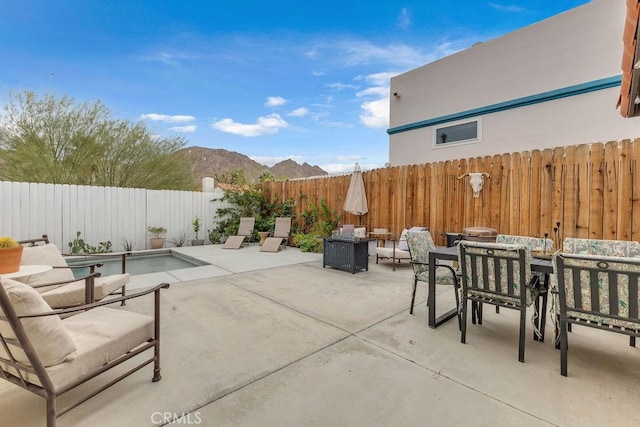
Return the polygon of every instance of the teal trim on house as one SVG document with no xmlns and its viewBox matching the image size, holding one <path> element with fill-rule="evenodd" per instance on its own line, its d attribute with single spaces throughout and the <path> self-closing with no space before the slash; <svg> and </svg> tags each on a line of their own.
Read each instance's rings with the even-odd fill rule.
<svg viewBox="0 0 640 427">
<path fill-rule="evenodd" d="M 404 125 L 388 129 L 387 132 L 390 135 L 417 129 L 469 118 L 522 107 L 563 98 L 616 87 L 621 85 L 622 76 L 618 75 L 611 77 L 597 80 L 525 97 L 473 109 Z"/>
</svg>

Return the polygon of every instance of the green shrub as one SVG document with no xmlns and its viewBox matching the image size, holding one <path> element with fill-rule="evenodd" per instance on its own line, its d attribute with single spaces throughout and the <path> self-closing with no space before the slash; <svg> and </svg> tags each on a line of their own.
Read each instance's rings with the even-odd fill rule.
<svg viewBox="0 0 640 427">
<path fill-rule="evenodd" d="M 320 235 L 315 233 L 310 233 L 306 234 L 302 233 L 297 233 L 293 235 L 293 241 L 296 246 L 299 247 L 302 252 L 307 252 L 322 253 L 323 249 L 323 241 Z"/>
</svg>

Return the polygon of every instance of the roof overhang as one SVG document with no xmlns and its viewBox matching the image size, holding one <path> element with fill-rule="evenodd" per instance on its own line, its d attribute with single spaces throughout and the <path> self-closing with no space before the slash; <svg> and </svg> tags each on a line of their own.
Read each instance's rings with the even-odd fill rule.
<svg viewBox="0 0 640 427">
<path fill-rule="evenodd" d="M 640 9 L 640 0 L 627 0 L 627 10 L 623 38 L 624 47 L 622 61 L 622 79 L 619 99 L 617 104 L 620 108 L 620 112 L 623 117 L 633 117 L 640 116 L 640 46 L 638 43 L 640 27 L 639 23 Z"/>
</svg>

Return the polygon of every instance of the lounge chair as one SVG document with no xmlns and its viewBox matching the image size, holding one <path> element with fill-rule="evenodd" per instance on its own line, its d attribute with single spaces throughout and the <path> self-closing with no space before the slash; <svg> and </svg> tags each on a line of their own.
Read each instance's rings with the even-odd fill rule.
<svg viewBox="0 0 640 427">
<path fill-rule="evenodd" d="M 422 231 L 429 230 L 425 227 L 413 227 L 409 229 L 405 228 L 401 234 L 399 240 L 392 240 L 392 247 L 375 247 L 376 257 L 376 264 L 378 264 L 380 258 L 392 259 L 392 271 L 395 271 L 396 259 L 399 264 L 401 259 L 410 261 L 411 257 L 406 237 L 408 231 Z"/>
<path fill-rule="evenodd" d="M 56 426 L 56 419 L 117 382 L 153 362 L 153 382 L 160 381 L 160 288 L 169 288 L 167 283 L 142 292 L 90 304 L 64 309 L 52 310 L 37 291 L 26 284 L 9 279 L 2 279 L 0 286 L 0 377 L 46 399 L 46 411 L 47 427 Z M 105 305 L 138 297 L 153 293 L 155 302 L 153 317 L 124 310 L 105 307 Z M 66 407 L 58 407 L 58 398 L 124 362 L 135 363 L 116 377 L 97 382 L 94 388 L 78 391 Z"/>
<path fill-rule="evenodd" d="M 249 240 L 253 232 L 255 224 L 255 218 L 251 217 L 244 217 L 240 219 L 238 230 L 235 236 L 229 236 L 225 242 L 223 249 L 238 249 L 242 247 L 246 238 L 249 237 Z"/>
<path fill-rule="evenodd" d="M 291 217 L 276 217 L 275 222 L 275 228 L 272 236 L 265 239 L 265 241 L 260 249 L 261 252 L 277 252 L 281 248 L 285 248 L 288 244 L 291 227 Z"/>
<path fill-rule="evenodd" d="M 93 302 L 101 300 L 107 296 L 113 294 L 125 295 L 125 287 L 131 277 L 128 273 L 116 274 L 103 277 L 99 274 L 93 275 L 101 264 L 96 262 L 70 267 L 64 257 L 56 246 L 48 241 L 47 235 L 43 235 L 43 238 L 20 241 L 23 245 L 28 244 L 32 246 L 24 247 L 21 265 L 49 265 L 54 268 L 46 272 L 33 275 L 20 280 L 36 289 L 51 308 L 64 308 Z M 89 269 L 89 274 L 83 277 L 76 278 L 71 268 L 84 267 Z"/>
</svg>

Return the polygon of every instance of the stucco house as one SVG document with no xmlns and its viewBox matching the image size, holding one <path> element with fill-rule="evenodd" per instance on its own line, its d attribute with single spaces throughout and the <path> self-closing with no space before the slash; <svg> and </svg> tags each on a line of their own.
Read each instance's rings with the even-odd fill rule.
<svg viewBox="0 0 640 427">
<path fill-rule="evenodd" d="M 640 137 L 640 118 L 628 113 L 629 105 L 633 108 L 635 95 L 628 95 L 633 89 L 624 86 L 621 98 L 621 81 L 630 82 L 633 71 L 627 71 L 623 80 L 621 65 L 624 50 L 623 33 L 626 27 L 632 38 L 631 48 L 635 52 L 636 24 L 631 31 L 624 23 L 633 7 L 637 24 L 637 0 L 592 0 L 591 2 L 490 41 L 479 43 L 467 49 L 392 78 L 390 88 L 389 162 L 393 165 L 415 164 L 555 147 Z"/>
</svg>

